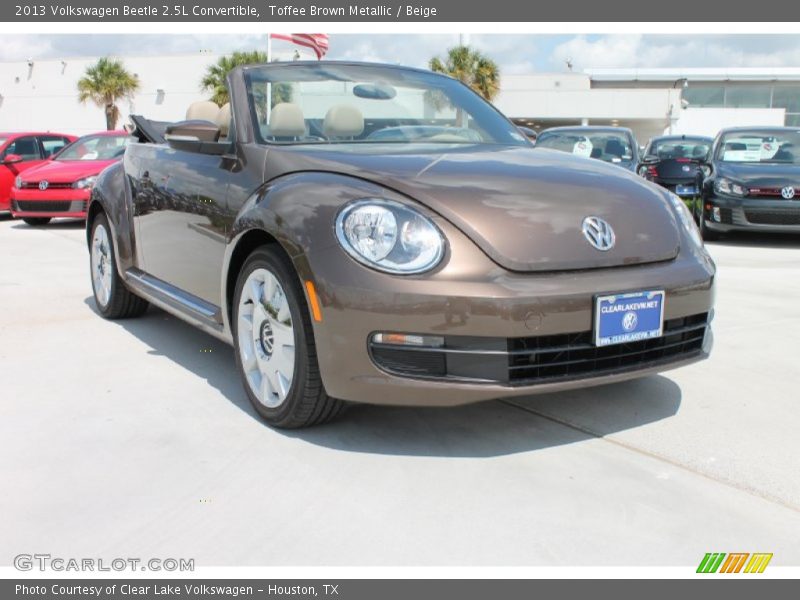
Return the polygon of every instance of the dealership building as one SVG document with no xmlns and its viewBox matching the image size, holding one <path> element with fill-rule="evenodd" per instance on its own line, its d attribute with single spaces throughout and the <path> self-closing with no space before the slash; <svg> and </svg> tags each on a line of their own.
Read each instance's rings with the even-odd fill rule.
<svg viewBox="0 0 800 600">
<path fill-rule="evenodd" d="M 676 133 L 714 135 L 722 127 L 752 125 L 788 125 L 800 127 L 800 68 L 734 69 L 593 69 L 582 72 L 545 73 L 503 76 L 496 106 L 517 123 L 538 129 L 561 125 L 618 125 L 632 128 L 642 144 L 653 135 Z M 47 130 L 84 134 L 105 128 L 104 111 L 91 104 L 79 104 L 75 86 L 86 70 L 99 57 L 0 62 L 0 131 Z M 124 121 L 131 114 L 142 114 L 156 120 L 180 120 L 191 103 L 207 97 L 200 89 L 199 82 L 208 65 L 216 62 L 220 55 L 212 52 L 187 54 L 122 58 L 127 69 L 140 77 L 141 89 L 135 96 L 119 103 Z M 291 60 L 291 52 L 276 58 Z"/>
</svg>

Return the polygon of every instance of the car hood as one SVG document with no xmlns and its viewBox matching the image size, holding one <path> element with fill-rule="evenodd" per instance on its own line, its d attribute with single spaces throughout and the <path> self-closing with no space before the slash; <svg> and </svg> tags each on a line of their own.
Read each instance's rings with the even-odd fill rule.
<svg viewBox="0 0 800 600">
<path fill-rule="evenodd" d="M 743 184 L 749 187 L 782 187 L 788 185 L 800 185 L 800 165 L 739 163 L 728 163 L 719 161 L 714 164 L 715 176 L 727 178 L 737 183 Z"/>
<path fill-rule="evenodd" d="M 103 169 L 119 160 L 118 158 L 113 160 L 62 161 L 54 160 L 24 171 L 22 175 L 24 181 L 28 182 L 31 181 L 36 182 L 45 180 L 51 183 L 70 183 L 86 177 L 99 174 Z"/>
<path fill-rule="evenodd" d="M 285 173 L 309 170 L 342 173 L 361 178 L 396 190 L 425 205 L 448 220 L 466 234 L 497 263 L 512 271 L 569 270 L 629 265 L 668 260 L 678 256 L 680 238 L 675 218 L 661 189 L 618 167 L 549 150 L 503 146 L 447 147 L 446 151 L 412 146 L 401 149 L 370 144 L 371 148 L 349 145 L 347 149 L 338 149 L 334 146 L 282 148 L 271 153 L 267 160 L 269 178 Z M 582 223 L 587 216 L 598 216 L 612 225 L 616 235 L 616 246 L 605 252 L 595 249 L 582 234 Z"/>
</svg>

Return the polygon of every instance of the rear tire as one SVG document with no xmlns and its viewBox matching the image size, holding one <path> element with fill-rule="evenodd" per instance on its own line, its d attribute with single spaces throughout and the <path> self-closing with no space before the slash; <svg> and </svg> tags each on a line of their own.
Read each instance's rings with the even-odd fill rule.
<svg viewBox="0 0 800 600">
<path fill-rule="evenodd" d="M 269 425 L 280 428 L 302 428 L 324 423 L 338 416 L 344 407 L 344 403 L 327 395 L 321 379 L 309 310 L 298 278 L 290 262 L 277 247 L 265 246 L 254 251 L 246 261 L 238 277 L 234 295 L 232 328 L 237 366 L 247 395 L 255 410 Z"/>
<path fill-rule="evenodd" d="M 106 319 L 121 319 L 138 317 L 145 313 L 148 306 L 148 302 L 128 290 L 118 272 L 110 228 L 106 215 L 101 213 L 95 219 L 92 225 L 90 252 L 90 272 L 94 297 L 98 312 Z"/>
<path fill-rule="evenodd" d="M 52 219 L 48 217 L 40 217 L 36 218 L 32 217 L 23 217 L 22 219 L 27 225 L 32 226 L 42 226 L 48 224 Z"/>
</svg>

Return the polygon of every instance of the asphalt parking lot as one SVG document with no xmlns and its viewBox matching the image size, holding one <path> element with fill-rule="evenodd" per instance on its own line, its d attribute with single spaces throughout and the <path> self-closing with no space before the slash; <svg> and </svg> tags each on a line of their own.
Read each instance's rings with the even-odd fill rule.
<svg viewBox="0 0 800 600">
<path fill-rule="evenodd" d="M 152 307 L 143 319 L 108 323 L 94 312 L 82 224 L 61 222 L 37 229 L 8 219 L 0 221 L 0 461 L 3 483 L 0 498 L 0 565 L 10 565 L 16 553 L 46 552 L 67 557 L 130 556 L 195 558 L 197 566 L 259 565 L 696 565 L 706 552 L 774 552 L 773 565 L 800 565 L 800 395 L 797 391 L 800 323 L 800 237 L 742 237 L 709 246 L 719 268 L 714 351 L 710 361 L 661 375 L 604 387 L 452 409 L 352 407 L 341 421 L 311 430 L 284 433 L 264 426 L 247 404 L 229 347 Z"/>
</svg>

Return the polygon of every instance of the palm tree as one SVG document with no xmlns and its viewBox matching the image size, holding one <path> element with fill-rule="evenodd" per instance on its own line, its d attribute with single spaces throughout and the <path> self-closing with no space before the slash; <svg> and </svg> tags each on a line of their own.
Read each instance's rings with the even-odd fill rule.
<svg viewBox="0 0 800 600">
<path fill-rule="evenodd" d="M 267 53 L 258 51 L 237 51 L 230 55 L 221 56 L 216 63 L 208 66 L 206 72 L 201 81 L 201 89 L 211 93 L 210 100 L 221 106 L 229 102 L 229 98 L 227 86 L 227 74 L 237 66 L 263 63 L 267 63 Z"/>
<path fill-rule="evenodd" d="M 489 101 L 495 98 L 500 88 L 500 73 L 499 68 L 495 62 L 477 50 L 465 45 L 461 45 L 448 49 L 446 58 L 443 62 L 439 57 L 432 58 L 429 63 L 429 67 L 432 71 L 449 75 L 461 81 Z"/>
<path fill-rule="evenodd" d="M 201 81 L 201 87 L 204 91 L 211 92 L 210 100 L 221 106 L 230 101 L 227 86 L 227 77 L 229 72 L 238 66 L 256 64 L 267 63 L 267 54 L 259 51 L 237 51 L 230 55 L 220 57 L 215 64 L 209 65 L 204 76 Z M 292 92 L 291 85 L 287 83 L 276 83 L 271 86 L 272 105 L 282 102 L 291 102 Z M 266 112 L 266 83 L 253 85 L 253 94 L 260 120 L 264 120 Z"/>
<path fill-rule="evenodd" d="M 114 130 L 120 115 L 116 102 L 123 98 L 130 98 L 140 87 L 138 76 L 127 71 L 121 61 L 103 57 L 98 60 L 95 64 L 87 68 L 84 75 L 77 83 L 78 98 L 81 103 L 85 103 L 90 100 L 99 107 L 104 108 L 107 130 Z"/>
</svg>

